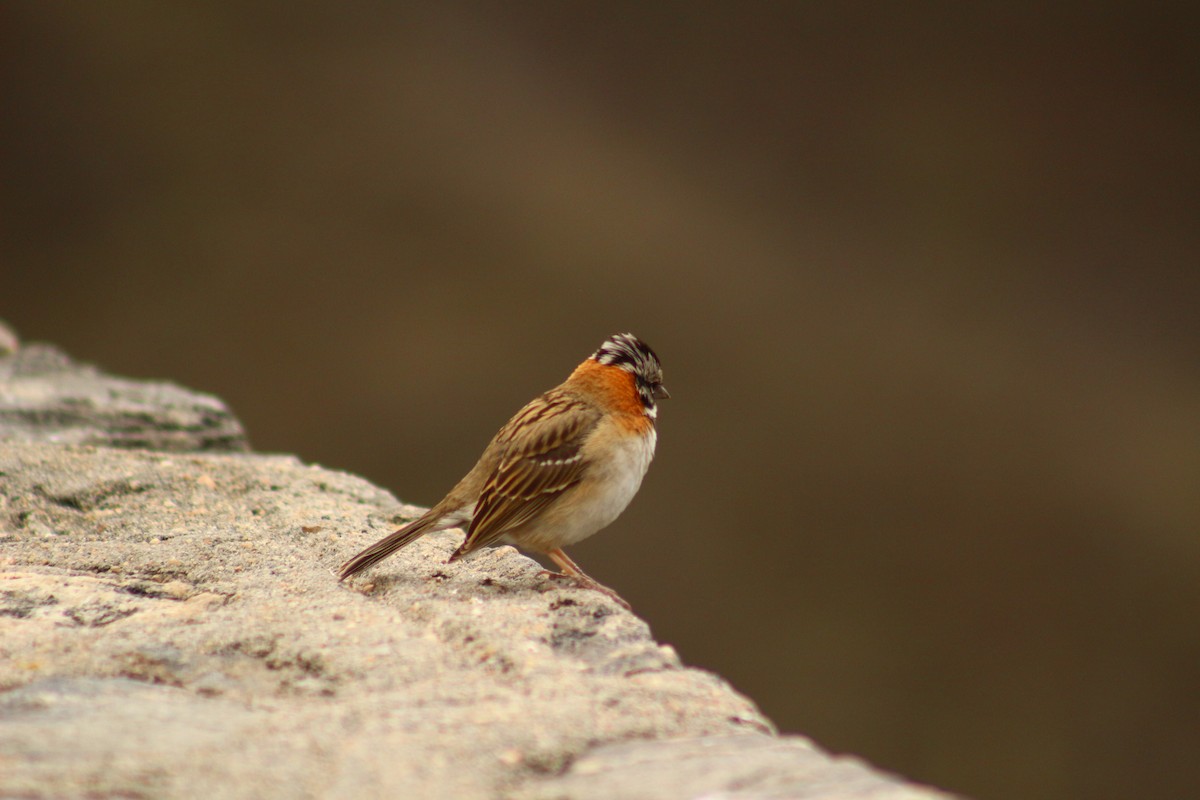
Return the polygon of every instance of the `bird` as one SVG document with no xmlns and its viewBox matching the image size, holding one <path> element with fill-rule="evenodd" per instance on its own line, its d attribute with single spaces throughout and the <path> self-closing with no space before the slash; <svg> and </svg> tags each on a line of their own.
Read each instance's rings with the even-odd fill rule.
<svg viewBox="0 0 1200 800">
<path fill-rule="evenodd" d="M 628 610 L 629 606 L 617 593 L 588 576 L 563 550 L 611 524 L 634 498 L 654 456 L 657 440 L 657 401 L 671 397 L 663 384 L 662 366 L 654 350 L 630 332 L 610 336 L 560 384 L 527 403 L 496 433 L 473 468 L 437 503 L 424 514 L 350 558 L 338 570 L 339 583 L 376 564 L 426 534 L 453 528 L 465 529 L 465 539 L 449 558 L 451 563 L 490 545 L 506 543 L 549 557 L 562 571 L 551 576 L 571 578 L 582 587 L 602 592 Z"/>
</svg>

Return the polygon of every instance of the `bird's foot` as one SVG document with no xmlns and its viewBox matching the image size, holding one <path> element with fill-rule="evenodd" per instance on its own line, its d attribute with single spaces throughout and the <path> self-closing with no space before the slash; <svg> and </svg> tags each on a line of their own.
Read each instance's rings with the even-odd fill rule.
<svg viewBox="0 0 1200 800">
<path fill-rule="evenodd" d="M 614 590 L 583 574 L 576 575 L 554 572 L 550 570 L 542 570 L 539 575 L 555 580 L 570 581 L 580 588 L 596 591 L 608 597 L 626 610 L 631 610 L 630 604 L 626 601 Z"/>
</svg>

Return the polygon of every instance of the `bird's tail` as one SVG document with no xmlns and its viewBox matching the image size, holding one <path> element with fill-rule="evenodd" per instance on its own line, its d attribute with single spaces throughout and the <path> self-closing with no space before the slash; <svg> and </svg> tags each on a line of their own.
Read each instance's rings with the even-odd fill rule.
<svg viewBox="0 0 1200 800">
<path fill-rule="evenodd" d="M 392 533 L 368 547 L 344 563 L 338 571 L 338 580 L 342 581 L 376 564 L 425 534 L 451 527 L 455 524 L 453 520 L 447 520 L 445 513 L 435 508 L 398 530 Z"/>
</svg>

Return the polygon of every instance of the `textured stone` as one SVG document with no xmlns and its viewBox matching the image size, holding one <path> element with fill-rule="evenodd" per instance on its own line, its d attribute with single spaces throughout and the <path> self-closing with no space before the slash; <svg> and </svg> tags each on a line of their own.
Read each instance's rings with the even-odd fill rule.
<svg viewBox="0 0 1200 800">
<path fill-rule="evenodd" d="M 428 535 L 354 583 L 339 584 L 331 572 L 342 560 L 418 512 L 356 476 L 306 465 L 289 456 L 172 452 L 68 444 L 37 430 L 36 419 L 0 415 L 0 797 L 261 797 L 648 798 L 931 798 L 940 795 L 824 753 L 799 737 L 777 737 L 753 703 L 711 673 L 684 667 L 671 649 L 654 641 L 647 624 L 600 594 L 547 578 L 536 563 L 505 546 L 447 565 L 461 532 Z M 123 382 L 55 362 L 55 351 L 43 349 L 35 375 L 63 378 L 86 396 Z M 173 388 L 145 390 L 148 407 L 205 405 Z M 0 405 L 32 374 L 10 366 L 0 377 Z M 47 425 L 61 433 L 60 418 L 47 402 Z M 45 397 L 74 394 L 47 388 Z"/>
<path fill-rule="evenodd" d="M 169 451 L 243 451 L 249 449 L 242 426 L 219 399 L 165 382 L 132 381 L 104 375 L 91 366 L 77 364 L 49 344 L 26 344 L 0 360 L 0 441 L 41 441 L 58 444 L 84 444 Z"/>
</svg>

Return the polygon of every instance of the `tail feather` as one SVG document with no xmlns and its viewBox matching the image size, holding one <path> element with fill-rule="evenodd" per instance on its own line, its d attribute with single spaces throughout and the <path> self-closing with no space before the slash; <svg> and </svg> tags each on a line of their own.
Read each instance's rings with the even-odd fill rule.
<svg viewBox="0 0 1200 800">
<path fill-rule="evenodd" d="M 338 580 L 342 581 L 374 565 L 424 535 L 453 526 L 453 522 L 446 520 L 442 514 L 434 515 L 433 510 L 368 547 L 344 563 L 338 571 Z"/>
</svg>

